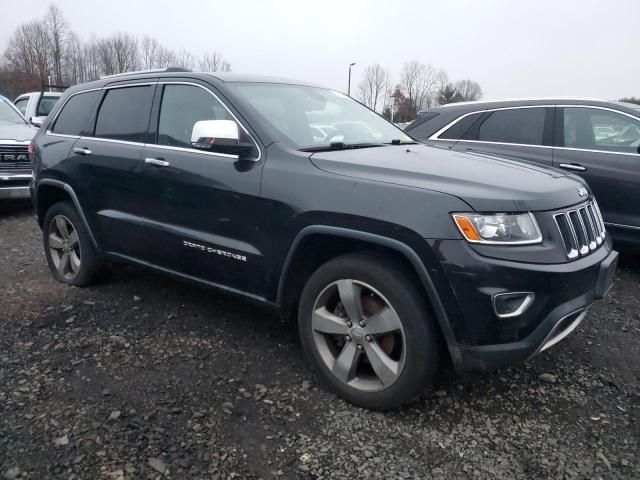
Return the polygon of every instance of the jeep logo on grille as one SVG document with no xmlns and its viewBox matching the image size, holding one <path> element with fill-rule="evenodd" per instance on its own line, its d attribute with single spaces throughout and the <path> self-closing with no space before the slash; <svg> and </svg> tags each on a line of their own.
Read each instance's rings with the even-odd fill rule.
<svg viewBox="0 0 640 480">
<path fill-rule="evenodd" d="M 582 187 L 578 187 L 577 189 L 580 197 L 583 197 L 588 195 L 588 192 L 586 188 Z"/>
</svg>

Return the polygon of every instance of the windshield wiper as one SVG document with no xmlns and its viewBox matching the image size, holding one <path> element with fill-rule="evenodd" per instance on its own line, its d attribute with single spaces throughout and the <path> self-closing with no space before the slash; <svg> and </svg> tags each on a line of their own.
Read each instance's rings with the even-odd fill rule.
<svg viewBox="0 0 640 480">
<path fill-rule="evenodd" d="M 383 143 L 359 143 L 347 144 L 343 142 L 332 142 L 328 145 L 316 146 L 313 147 L 301 148 L 300 151 L 309 152 L 319 152 L 330 151 L 343 150 L 364 148 L 381 147 L 387 145 Z"/>
<path fill-rule="evenodd" d="M 418 144 L 418 142 L 416 141 L 403 141 L 399 139 L 394 139 L 390 141 L 392 142 L 388 142 L 385 144 L 397 145 L 401 145 Z"/>
</svg>

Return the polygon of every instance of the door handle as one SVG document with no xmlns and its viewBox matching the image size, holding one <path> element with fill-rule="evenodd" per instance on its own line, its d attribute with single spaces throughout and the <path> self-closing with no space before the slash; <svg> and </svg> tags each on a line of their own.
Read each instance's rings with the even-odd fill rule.
<svg viewBox="0 0 640 480">
<path fill-rule="evenodd" d="M 92 151 L 90 149 L 81 147 L 74 147 L 73 150 L 74 153 L 85 156 L 93 154 L 92 153 Z"/>
<path fill-rule="evenodd" d="M 160 167 L 166 167 L 170 165 L 170 163 L 169 162 L 159 158 L 145 158 L 144 162 L 146 163 L 144 164 L 148 164 Z"/>
<path fill-rule="evenodd" d="M 587 170 L 587 168 L 581 165 L 577 164 L 571 164 L 561 163 L 560 162 L 559 167 L 564 169 L 576 171 L 580 171 L 582 172 Z"/>
</svg>

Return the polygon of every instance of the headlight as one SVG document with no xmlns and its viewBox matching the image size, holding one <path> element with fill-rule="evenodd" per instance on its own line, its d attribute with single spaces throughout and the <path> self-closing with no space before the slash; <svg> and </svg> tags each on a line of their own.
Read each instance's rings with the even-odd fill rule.
<svg viewBox="0 0 640 480">
<path fill-rule="evenodd" d="M 506 214 L 502 213 L 490 214 L 458 213 L 453 213 L 453 218 L 457 226 L 467 241 L 474 243 L 509 245 L 521 245 L 538 243 L 542 241 L 542 235 L 534 216 L 530 213 L 514 214 Z"/>
</svg>

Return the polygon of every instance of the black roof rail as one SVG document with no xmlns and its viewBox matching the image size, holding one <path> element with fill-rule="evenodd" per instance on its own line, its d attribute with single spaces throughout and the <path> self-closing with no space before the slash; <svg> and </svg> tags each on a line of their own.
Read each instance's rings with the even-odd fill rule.
<svg viewBox="0 0 640 480">
<path fill-rule="evenodd" d="M 47 88 L 50 92 L 51 90 L 52 89 L 61 90 L 63 91 L 70 87 L 69 86 L 59 85 L 48 84 L 43 81 L 42 80 L 41 87 L 41 94 L 43 94 Z"/>
</svg>

